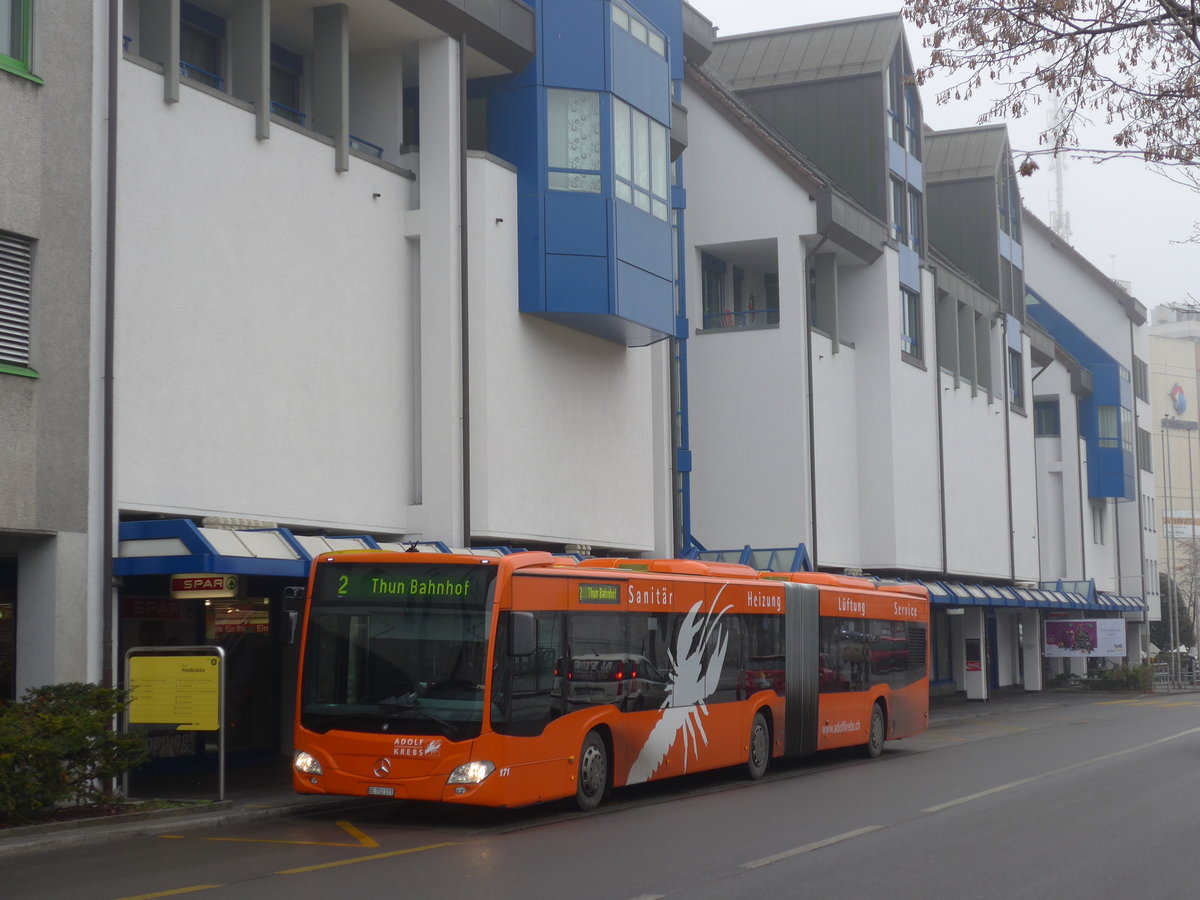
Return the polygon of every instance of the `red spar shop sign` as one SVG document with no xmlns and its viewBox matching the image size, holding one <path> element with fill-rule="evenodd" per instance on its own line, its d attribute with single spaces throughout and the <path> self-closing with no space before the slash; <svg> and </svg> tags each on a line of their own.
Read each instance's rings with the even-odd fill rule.
<svg viewBox="0 0 1200 900">
<path fill-rule="evenodd" d="M 238 594 L 238 579 L 237 575 L 217 574 L 180 574 L 171 577 L 170 588 L 171 599 L 234 598 Z"/>
</svg>

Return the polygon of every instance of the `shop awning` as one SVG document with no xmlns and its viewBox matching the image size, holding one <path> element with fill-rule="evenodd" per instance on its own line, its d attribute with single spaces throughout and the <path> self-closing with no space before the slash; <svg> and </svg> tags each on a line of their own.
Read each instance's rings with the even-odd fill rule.
<svg viewBox="0 0 1200 900">
<path fill-rule="evenodd" d="M 164 575 L 187 573 L 213 573 L 291 577 L 306 579 L 314 556 L 333 551 L 363 549 L 412 550 L 423 552 L 453 552 L 475 555 L 498 556 L 512 551 L 507 548 L 452 548 L 437 541 L 381 543 L 368 535 L 323 536 L 294 534 L 287 528 L 273 527 L 251 528 L 205 527 L 187 518 L 121 522 L 117 557 L 114 561 L 114 574 L 119 576 Z"/>
<path fill-rule="evenodd" d="M 1142 598 L 1095 593 L 1091 598 L 1082 593 L 1038 588 L 940 581 L 919 582 L 928 589 L 932 603 L 949 606 L 980 606 L 1033 608 L 1064 611 L 1101 611 L 1124 612 L 1145 610 L 1146 604 Z"/>
</svg>

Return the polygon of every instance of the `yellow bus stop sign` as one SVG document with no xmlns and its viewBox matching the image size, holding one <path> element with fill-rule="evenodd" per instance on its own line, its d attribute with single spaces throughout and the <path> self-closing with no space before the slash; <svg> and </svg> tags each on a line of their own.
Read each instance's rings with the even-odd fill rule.
<svg viewBox="0 0 1200 900">
<path fill-rule="evenodd" d="M 219 709 L 221 660 L 218 654 L 198 655 L 132 656 L 128 659 L 131 696 L 128 722 L 135 724 L 175 724 L 180 731 L 218 731 L 220 727 Z"/>
</svg>

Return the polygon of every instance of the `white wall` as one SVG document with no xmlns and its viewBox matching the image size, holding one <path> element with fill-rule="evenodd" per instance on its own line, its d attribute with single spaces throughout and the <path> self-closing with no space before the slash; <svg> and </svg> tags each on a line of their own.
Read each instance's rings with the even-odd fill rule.
<svg viewBox="0 0 1200 900">
<path fill-rule="evenodd" d="M 683 103 L 688 108 L 690 143 L 683 162 L 687 189 L 685 273 L 689 322 L 694 332 L 703 322 L 699 248 L 749 241 L 776 241 L 780 304 L 779 328 L 691 334 L 688 342 L 690 443 L 693 450 L 692 527 L 696 538 L 712 549 L 727 549 L 748 543 L 762 547 L 793 547 L 810 541 L 808 416 L 805 389 L 805 251 L 800 237 L 815 233 L 815 204 L 809 191 L 716 111 L 703 96 L 685 85 Z"/>
<path fill-rule="evenodd" d="M 1008 464 L 1005 452 L 1004 422 L 1006 402 L 1003 395 L 996 396 L 948 373 L 940 372 L 946 493 L 947 569 L 957 575 L 973 578 L 1011 578 L 1009 531 Z"/>
<path fill-rule="evenodd" d="M 654 401 L 662 381 L 654 376 L 655 348 L 628 348 L 517 311 L 516 174 L 490 158 L 472 157 L 468 166 L 471 329 L 471 487 L 472 530 L 475 535 L 515 541 L 545 541 L 588 544 L 596 548 L 670 552 L 667 546 L 656 546 L 655 476 L 665 477 L 668 463 L 661 453 L 662 407 Z"/>
<path fill-rule="evenodd" d="M 1146 326 L 1132 321 L 1126 306 L 1130 302 L 1097 268 L 1078 254 L 1043 224 L 1027 213 L 1024 233 L 1025 270 L 1027 283 L 1132 374 L 1134 354 L 1144 361 L 1148 356 Z M 1135 469 L 1138 480 L 1137 496 L 1130 502 L 1105 501 L 1103 544 L 1094 540 L 1091 504 L 1086 495 L 1086 479 L 1078 511 L 1066 510 L 1068 528 L 1072 517 L 1082 512 L 1084 556 L 1083 570 L 1077 577 L 1093 577 L 1099 590 L 1125 594 L 1144 594 L 1152 607 L 1157 605 L 1157 585 L 1144 585 L 1145 560 L 1157 555 L 1155 536 L 1140 514 L 1140 496 L 1154 490 L 1154 475 Z M 1147 430 L 1153 429 L 1152 414 L 1146 402 L 1134 400 L 1136 424 Z M 1060 392 L 1060 412 L 1075 406 L 1068 391 Z M 1043 394 L 1042 378 L 1038 378 L 1038 392 Z M 1063 416 L 1063 435 L 1069 433 Z"/>
<path fill-rule="evenodd" d="M 240 516 L 377 531 L 407 531 L 413 490 L 412 289 L 405 239 L 411 181 L 378 166 L 352 159 L 350 172 L 335 174 L 331 146 L 277 125 L 268 141 L 255 141 L 252 113 L 185 85 L 178 105 L 163 104 L 161 75 L 129 62 L 121 63 L 121 131 L 118 176 L 116 371 L 117 501 L 120 508 Z"/>
</svg>

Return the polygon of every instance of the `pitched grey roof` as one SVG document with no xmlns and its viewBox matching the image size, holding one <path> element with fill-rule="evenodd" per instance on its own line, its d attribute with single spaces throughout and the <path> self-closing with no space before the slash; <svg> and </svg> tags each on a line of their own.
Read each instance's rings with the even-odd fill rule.
<svg viewBox="0 0 1200 900">
<path fill-rule="evenodd" d="M 804 83 L 831 78 L 882 72 L 890 59 L 902 32 L 902 21 L 899 13 L 890 14 L 718 38 L 714 43 L 713 55 L 705 63 L 735 90 Z"/>
<path fill-rule="evenodd" d="M 1003 123 L 941 132 L 926 129 L 924 144 L 924 174 L 927 182 L 965 180 L 996 177 L 1000 160 L 1009 152 L 1007 128 Z"/>
</svg>

